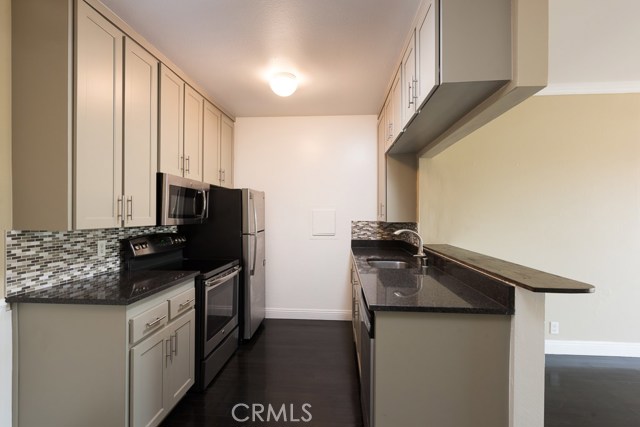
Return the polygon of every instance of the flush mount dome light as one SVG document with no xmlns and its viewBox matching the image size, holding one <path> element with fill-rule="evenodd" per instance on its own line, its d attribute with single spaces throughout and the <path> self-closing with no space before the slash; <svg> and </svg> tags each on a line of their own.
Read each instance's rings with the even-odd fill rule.
<svg viewBox="0 0 640 427">
<path fill-rule="evenodd" d="M 290 73 L 286 72 L 281 72 L 273 75 L 270 80 L 270 86 L 274 93 L 282 97 L 286 97 L 292 95 L 296 90 L 298 85 L 296 76 Z"/>
</svg>

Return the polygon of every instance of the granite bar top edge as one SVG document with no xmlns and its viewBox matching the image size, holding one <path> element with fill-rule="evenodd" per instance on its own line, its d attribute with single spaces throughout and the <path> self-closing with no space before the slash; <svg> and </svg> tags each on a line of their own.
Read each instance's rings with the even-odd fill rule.
<svg viewBox="0 0 640 427">
<path fill-rule="evenodd" d="M 497 258 L 449 245 L 445 244 L 424 244 L 424 250 L 429 252 L 481 274 L 510 286 L 519 287 L 537 293 L 587 294 L 595 292 L 595 287 L 589 284 L 531 268 Z M 547 282 L 558 282 L 559 284 L 554 286 L 536 285 L 530 282 L 510 276 L 536 276 L 536 281 Z M 510 271 L 497 272 L 488 265 L 482 266 L 477 264 L 481 262 L 499 265 Z M 460 259 L 460 253 L 464 256 L 481 258 L 479 262 L 473 263 L 468 260 Z M 450 253 L 457 252 L 457 254 Z"/>
<path fill-rule="evenodd" d="M 124 280 L 120 282 L 114 277 L 118 274 L 122 275 L 122 272 L 116 273 L 106 273 L 89 278 L 76 280 L 63 284 L 36 290 L 31 290 L 5 297 L 5 302 L 13 304 L 33 303 L 41 304 L 97 305 L 110 306 L 126 306 L 152 296 L 165 290 L 173 287 L 188 280 L 194 279 L 199 273 L 198 271 L 187 272 L 183 271 L 164 271 L 162 272 L 156 272 L 158 277 L 152 281 L 154 285 L 152 289 L 129 297 L 107 297 L 103 298 L 93 297 L 88 297 L 84 298 L 80 295 L 67 297 L 61 296 L 56 296 L 62 287 L 80 284 L 93 280 L 99 280 L 106 277 L 112 276 L 113 287 L 119 290 L 125 285 Z"/>
</svg>

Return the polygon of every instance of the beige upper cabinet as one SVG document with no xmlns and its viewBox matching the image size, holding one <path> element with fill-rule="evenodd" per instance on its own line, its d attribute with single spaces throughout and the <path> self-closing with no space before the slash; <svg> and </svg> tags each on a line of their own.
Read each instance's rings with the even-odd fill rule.
<svg viewBox="0 0 640 427">
<path fill-rule="evenodd" d="M 481 111 L 478 106 L 512 81 L 512 17 L 510 0 L 422 0 L 411 27 L 407 29 L 407 43 L 402 49 L 401 70 L 401 122 L 394 141 L 386 152 L 395 154 L 420 153 L 429 150 L 434 153 L 462 137 L 462 133 L 454 133 L 453 129 L 465 128 L 466 133 L 476 125 L 460 120 L 464 117 L 478 117 Z M 489 120 L 490 114 L 483 118 L 479 118 L 478 122 Z"/>
<path fill-rule="evenodd" d="M 158 141 L 157 137 L 158 121 L 158 60 L 130 39 L 125 39 L 124 107 L 124 225 L 129 226 L 141 226 L 156 225 L 156 176 L 158 161 L 157 153 Z"/>
<path fill-rule="evenodd" d="M 386 135 L 385 140 L 385 150 L 389 148 L 401 133 L 402 129 L 402 98 L 401 69 L 398 69 L 392 83 L 391 88 L 383 109 L 384 110 L 385 128 Z"/>
<path fill-rule="evenodd" d="M 203 159 L 203 181 L 210 184 L 216 185 L 220 185 L 221 176 L 220 169 L 220 146 L 222 113 L 212 104 L 205 100 L 204 106 Z"/>
<path fill-rule="evenodd" d="M 234 135 L 234 122 L 223 114 L 221 125 L 221 135 L 220 158 L 221 186 L 229 188 L 233 188 L 233 157 Z"/>
<path fill-rule="evenodd" d="M 203 115 L 204 98 L 196 91 L 188 85 L 176 74 L 163 64 L 160 71 L 160 116 L 159 171 L 200 181 L 203 180 Z"/>
<path fill-rule="evenodd" d="M 377 165 L 377 178 L 378 176 L 377 185 L 377 221 L 386 221 L 386 161 L 385 156 L 386 146 L 386 142 L 388 134 L 386 127 L 385 115 L 383 111 L 378 120 L 378 131 L 377 138 L 378 136 Z"/>
<path fill-rule="evenodd" d="M 234 123 L 211 103 L 205 100 L 204 111 L 204 163 L 203 170 L 205 182 L 215 185 L 229 188 L 233 188 L 233 133 Z"/>
<path fill-rule="evenodd" d="M 401 120 L 401 128 L 404 129 L 408 123 L 413 117 L 416 111 L 417 90 L 416 89 L 418 82 L 416 71 L 415 31 L 413 34 L 405 50 L 401 64 L 402 84 L 402 97 Z"/>
<path fill-rule="evenodd" d="M 115 27 L 84 3 L 79 2 L 77 23 L 77 110 L 75 156 L 75 229 L 154 225 L 156 220 L 155 179 L 157 164 L 157 60 L 133 41 L 127 38 Z"/>
<path fill-rule="evenodd" d="M 422 105 L 434 91 L 439 83 L 439 66 L 437 45 L 438 41 L 436 22 L 436 6 L 433 0 L 426 0 L 426 5 L 422 14 L 419 19 L 415 30 L 416 52 L 416 59 L 417 85 L 415 89 L 417 98 L 416 103 L 416 108 L 419 109 Z"/>
<path fill-rule="evenodd" d="M 116 227 L 120 225 L 123 168 L 122 169 L 123 145 L 122 92 L 123 82 L 123 51 L 124 35 L 116 28 L 83 2 L 79 2 L 77 18 L 77 96 L 74 191 L 75 209 L 75 228 L 79 229 Z"/>
<path fill-rule="evenodd" d="M 160 68 L 160 118 L 159 171 L 179 176 L 183 176 L 184 159 L 184 99 L 185 83 L 180 77 L 163 64 Z"/>
<path fill-rule="evenodd" d="M 77 3 L 75 16 L 70 13 L 49 14 L 36 0 L 23 0 L 13 3 L 12 44 L 14 48 L 12 90 L 23 96 L 14 98 L 13 108 L 14 221 L 14 229 L 43 230 L 92 229 L 155 224 L 155 176 L 157 165 L 157 60 L 127 37 L 112 23 L 83 1 L 69 2 L 67 13 Z M 32 107 L 38 98 L 38 109 L 27 108 L 26 99 Z M 38 116 L 38 126 L 33 125 L 34 114 Z M 47 75 L 37 74 L 35 70 L 46 70 Z"/>
<path fill-rule="evenodd" d="M 203 129 L 203 113 L 204 99 L 201 95 L 188 85 L 185 85 L 184 118 L 184 157 L 183 176 L 194 180 L 201 181 L 203 177 L 202 172 Z"/>
</svg>

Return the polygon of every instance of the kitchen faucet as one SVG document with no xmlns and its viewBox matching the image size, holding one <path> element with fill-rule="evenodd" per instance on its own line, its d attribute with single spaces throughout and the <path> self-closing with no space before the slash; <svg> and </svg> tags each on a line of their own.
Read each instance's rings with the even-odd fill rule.
<svg viewBox="0 0 640 427">
<path fill-rule="evenodd" d="M 407 229 L 401 229 L 399 230 L 398 230 L 393 233 L 394 235 L 398 235 L 402 233 L 409 233 L 415 235 L 418 239 L 419 240 L 418 251 L 416 255 L 413 256 L 424 258 L 426 256 L 423 250 L 423 240 L 419 233 L 413 230 Z"/>
</svg>

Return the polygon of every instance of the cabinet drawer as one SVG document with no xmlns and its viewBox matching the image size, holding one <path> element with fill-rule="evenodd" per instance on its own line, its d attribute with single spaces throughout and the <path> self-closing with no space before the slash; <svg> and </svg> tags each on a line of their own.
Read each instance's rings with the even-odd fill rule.
<svg viewBox="0 0 640 427">
<path fill-rule="evenodd" d="M 166 325 L 168 321 L 168 306 L 167 302 L 162 302 L 156 306 L 131 319 L 130 322 L 130 343 L 134 343 L 160 329 Z"/>
<path fill-rule="evenodd" d="M 171 321 L 178 316 L 186 312 L 195 305 L 195 290 L 196 289 L 192 288 L 175 296 L 168 300 L 169 306 L 169 317 Z"/>
</svg>

